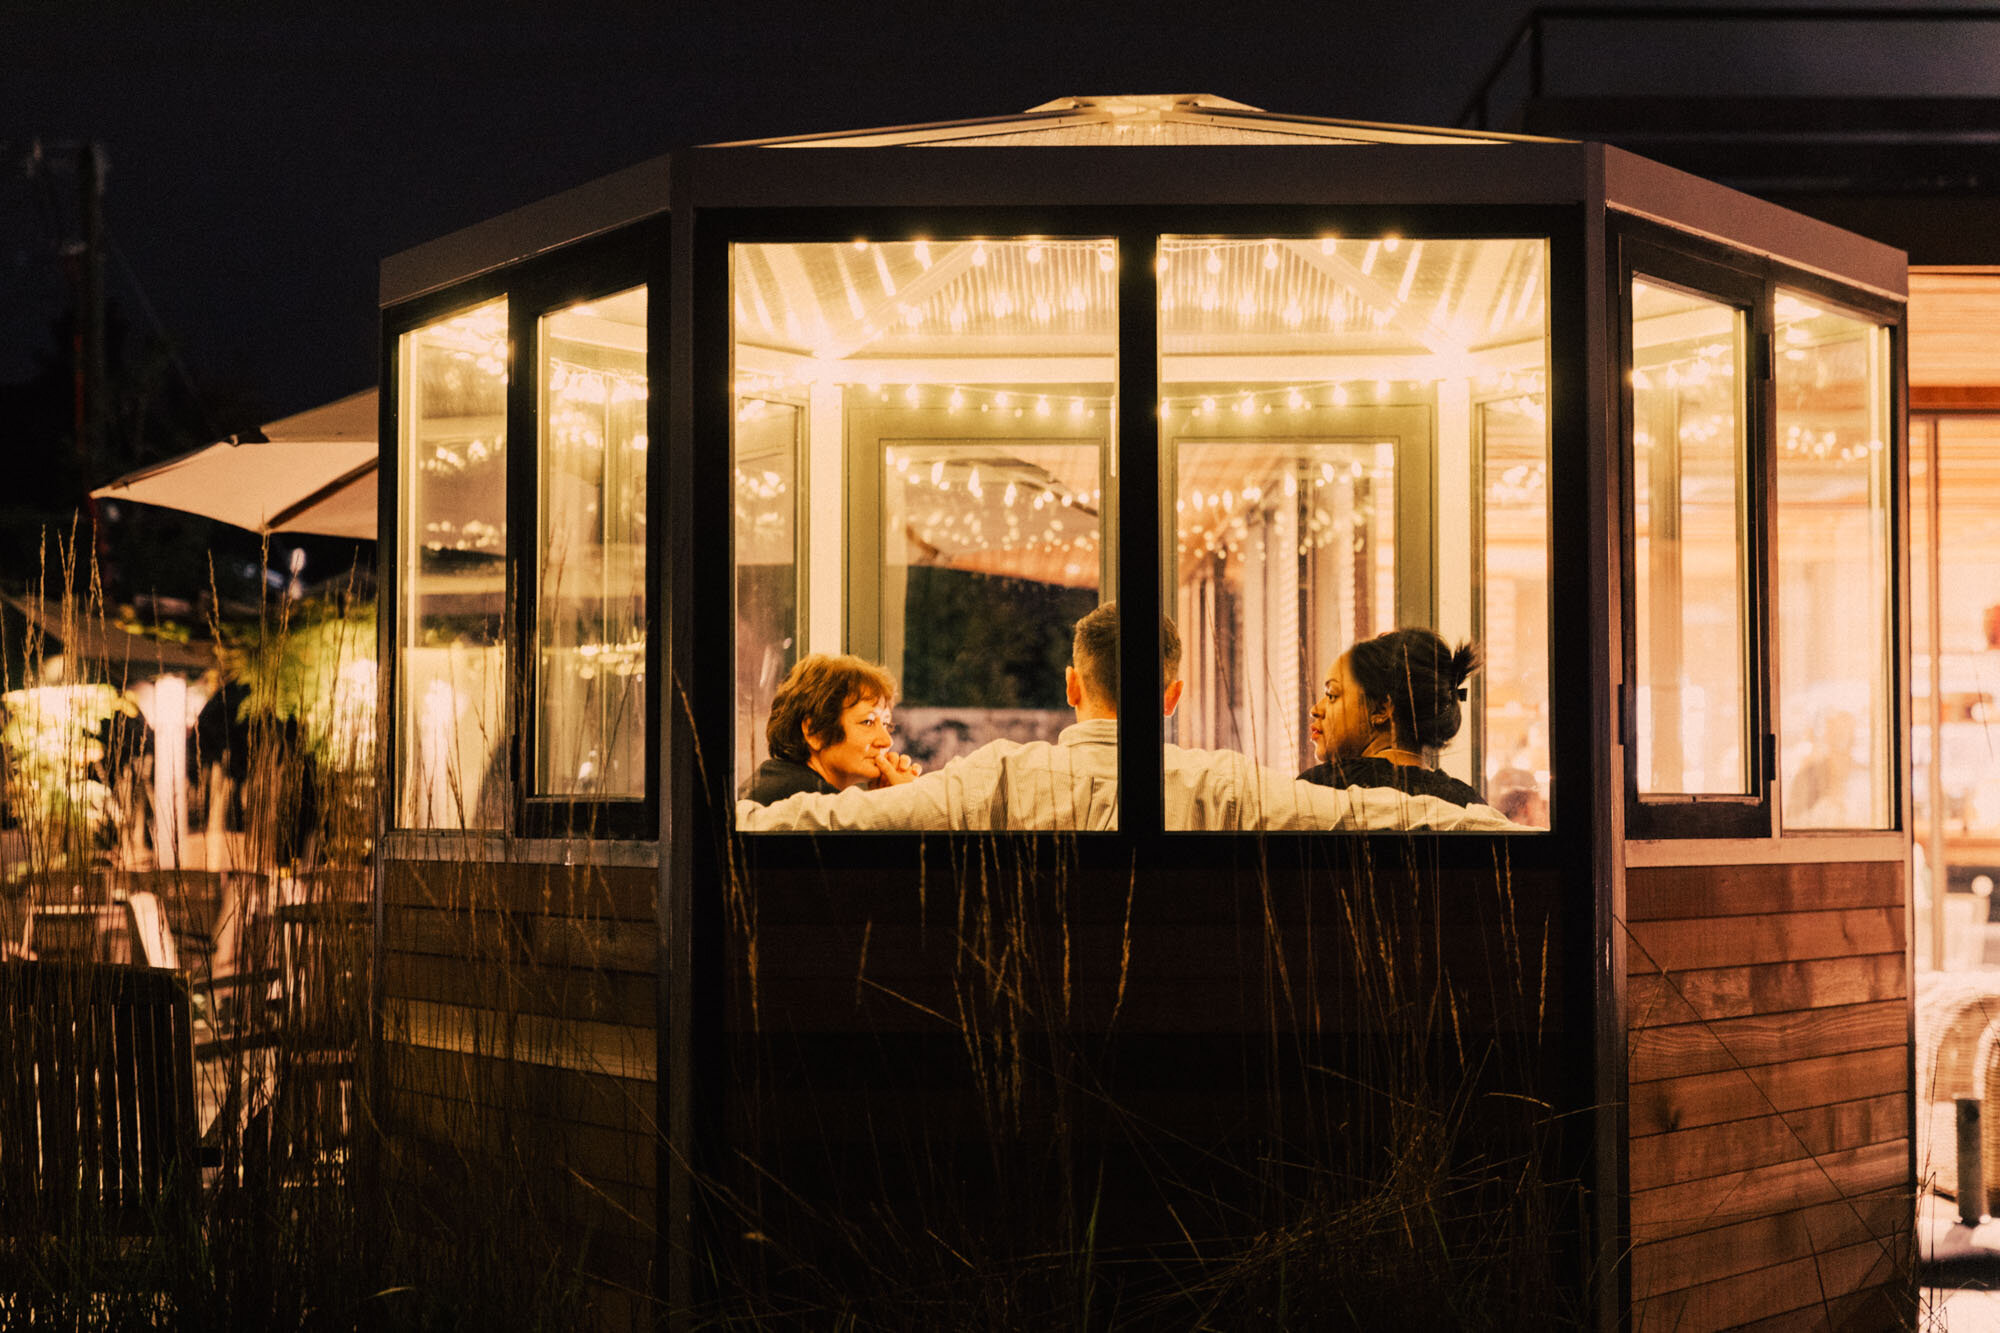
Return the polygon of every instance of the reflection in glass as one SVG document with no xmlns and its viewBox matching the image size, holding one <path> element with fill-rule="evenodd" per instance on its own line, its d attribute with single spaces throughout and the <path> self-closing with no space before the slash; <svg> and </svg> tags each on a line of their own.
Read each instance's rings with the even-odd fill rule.
<svg viewBox="0 0 2000 1333">
<path fill-rule="evenodd" d="M 1941 847 L 1935 875 L 1945 912 L 1943 967 L 1955 968 L 1982 964 L 1995 880 L 2000 882 L 2000 593 L 1993 572 L 2000 567 L 2000 416 L 1940 416 L 1930 424 L 1936 440 L 1937 552 L 1935 642 L 1937 647 L 1934 762 L 1936 770 L 1934 821 Z M 1921 672 L 1913 680 L 1918 691 L 1928 686 Z"/>
<path fill-rule="evenodd" d="M 508 804 L 505 680 L 506 501 L 505 413 L 510 354 L 505 300 L 498 300 L 403 335 L 399 344 L 401 560 L 398 674 L 399 824 L 419 828 L 503 828 Z"/>
<path fill-rule="evenodd" d="M 534 795 L 640 800 L 645 794 L 647 456 L 646 290 L 639 288 L 544 315 L 540 321 L 541 389 L 539 473 L 540 563 L 536 622 Z"/>
<path fill-rule="evenodd" d="M 1550 776 L 1547 746 L 1547 244 L 1541 240 L 1382 237 L 1163 237 L 1158 255 L 1163 513 L 1176 555 L 1163 596 L 1182 625 L 1186 692 L 1168 738 L 1184 746 L 1235 749 L 1288 774 L 1310 765 L 1309 714 L 1328 667 L 1354 641 L 1403 625 L 1430 627 L 1451 641 L 1480 640 L 1488 684 L 1438 766 L 1494 796 L 1510 791 L 1516 822 L 1546 827 Z"/>
<path fill-rule="evenodd" d="M 1892 559 L 1890 550 L 1889 397 L 1886 329 L 1782 291 L 1776 296 L 1775 435 L 1779 739 L 1783 826 L 1790 828 L 1882 828 L 1890 825 Z"/>
<path fill-rule="evenodd" d="M 1646 794 L 1749 794 L 1750 774 L 1746 745 L 1746 570 L 1743 317 L 1735 308 L 1637 278 L 1632 285 L 1633 506 L 1638 786 Z"/>
<path fill-rule="evenodd" d="M 1063 669 L 1070 661 L 1071 627 L 1099 602 L 1102 551 L 1102 441 L 1036 443 L 1019 440 L 964 442 L 902 439 L 884 448 L 882 473 L 882 658 L 901 681 L 904 748 L 933 767 L 998 736 L 1052 741 L 1073 719 L 1065 702 Z"/>
<path fill-rule="evenodd" d="M 1318 675 L 1349 643 L 1395 628 L 1395 445 L 1388 443 L 1182 441 L 1177 448 L 1176 538 L 1180 576 L 1173 612 L 1183 632 L 1183 674 L 1189 682 L 1175 728 L 1179 743 L 1192 747 L 1238 749 L 1292 773 L 1316 763 L 1307 732 L 1309 711 L 1318 696 Z M 1292 648 L 1296 661 L 1279 671 L 1271 660 L 1273 645 Z"/>
<path fill-rule="evenodd" d="M 1481 401 L 1478 416 L 1483 468 L 1481 611 L 1478 636 L 1487 666 L 1473 678 L 1483 726 L 1482 768 L 1488 801 L 1519 824 L 1548 828 L 1551 763 L 1548 728 L 1550 666 L 1548 526 L 1548 429 L 1545 402 L 1541 395 L 1516 394 Z"/>
<path fill-rule="evenodd" d="M 1936 567 L 1939 557 L 1933 524 L 1936 440 L 1932 420 L 1913 416 L 1908 423 L 1909 473 L 1909 530 L 1906 554 L 1909 561 L 1911 597 L 1908 669 L 1912 703 L 1911 731 L 1912 887 L 1915 956 L 1920 971 L 1945 966 L 1945 905 L 1941 899 L 1943 870 L 1940 772 L 1936 760 L 1941 722 L 1937 669 Z"/>
<path fill-rule="evenodd" d="M 736 395 L 738 701 L 735 754 L 738 785 L 762 758 L 770 692 L 803 652 L 851 652 L 882 664 L 899 683 L 899 746 L 932 768 L 993 739 L 1053 740 L 1072 717 L 1062 695 L 1072 625 L 1107 593 L 1116 345 L 1117 252 L 1111 241 L 1070 237 L 737 245 L 732 248 L 733 367 Z"/>
<path fill-rule="evenodd" d="M 798 658 L 799 579 L 795 564 L 799 529 L 801 405 L 770 397 L 740 397 L 736 412 L 735 518 L 736 548 L 736 772 L 751 773 L 769 754 L 764 725 L 778 687 Z"/>
</svg>

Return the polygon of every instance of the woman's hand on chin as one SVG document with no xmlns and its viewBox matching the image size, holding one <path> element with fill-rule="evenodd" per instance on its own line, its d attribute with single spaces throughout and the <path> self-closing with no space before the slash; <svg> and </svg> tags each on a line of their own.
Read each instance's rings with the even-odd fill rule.
<svg viewBox="0 0 2000 1333">
<path fill-rule="evenodd" d="M 880 777 L 874 785 L 877 789 L 908 783 L 923 773 L 922 766 L 904 753 L 885 751 L 875 757 Z"/>
</svg>

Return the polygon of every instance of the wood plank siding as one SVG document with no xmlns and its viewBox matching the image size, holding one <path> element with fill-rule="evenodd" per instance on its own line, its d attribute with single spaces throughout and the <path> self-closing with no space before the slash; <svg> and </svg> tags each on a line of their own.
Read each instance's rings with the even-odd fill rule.
<svg viewBox="0 0 2000 1333">
<path fill-rule="evenodd" d="M 652 868 L 506 864 L 474 861 L 384 861 L 380 959 L 384 1017 L 380 1080 L 386 1182 L 402 1225 L 436 1238 L 519 1246 L 523 1272 L 536 1271 L 538 1255 L 580 1268 L 592 1327 L 611 1330 L 651 1327 L 657 1211 L 656 978 L 655 872 Z"/>
<path fill-rule="evenodd" d="M 1905 866 L 1895 862 L 1632 868 L 1627 871 L 1628 1174 L 1634 1328 L 1893 1328 L 1904 1318 L 1913 1267 L 1909 979 L 1906 949 Z"/>
<path fill-rule="evenodd" d="M 1421 1328 L 1465 1325 L 1450 1300 L 1476 1289 L 1490 1308 L 1552 1308 L 1577 1264 L 1578 1236 L 1548 1219 L 1576 1216 L 1576 1180 L 1553 1106 L 1583 1096 L 1565 1082 L 1588 1065 L 1588 1032 L 1567 1007 L 1561 907 L 1578 888 L 1545 871 L 1513 871 L 1504 853 L 1450 866 L 1426 840 L 1244 842 L 1229 864 L 1091 865 L 1087 848 L 1004 839 L 940 846 L 923 862 L 854 870 L 782 860 L 744 838 L 744 878 L 730 889 L 724 1067 L 715 1078 L 721 1216 L 713 1258 L 728 1313 L 749 1322 L 803 1309 L 803 1324 L 962 1327 L 1001 1288 L 1023 1328 L 1095 1325 L 1056 1297 L 1092 1251 L 1117 1257 L 1091 1278 L 1104 1311 L 1154 1310 L 1147 1326 L 1195 1327 L 1220 1308 L 1275 1327 L 1278 1308 L 1395 1316 Z"/>
</svg>

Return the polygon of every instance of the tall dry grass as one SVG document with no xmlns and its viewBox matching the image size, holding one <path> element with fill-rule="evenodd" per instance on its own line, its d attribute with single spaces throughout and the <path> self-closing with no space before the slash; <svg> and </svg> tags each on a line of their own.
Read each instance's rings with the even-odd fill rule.
<svg viewBox="0 0 2000 1333">
<path fill-rule="evenodd" d="M 910 865 L 774 873 L 752 839 L 728 838 L 718 855 L 724 1013 L 715 1016 L 727 1085 L 693 1090 L 716 1117 L 698 1126 L 693 1289 L 668 1291 L 658 1266 L 660 1197 L 675 1162 L 662 1146 L 657 871 L 643 845 L 606 843 L 588 826 L 533 839 L 457 831 L 400 836 L 369 905 L 383 788 L 375 764 L 335 722 L 352 701 L 298 661 L 366 628 L 274 601 L 231 661 L 253 704 L 239 866 L 227 872 L 113 864 L 136 840 L 27 820 L 10 909 L 152 891 L 175 926 L 193 1001 L 209 1165 L 141 1235 L 9 1235 L 0 1326 L 219 1328 L 1121 1328 L 1549 1327 L 1581 1322 L 1582 1223 L 1571 1141 L 1544 1097 L 1555 1052 L 1550 885 L 1521 897 L 1505 859 L 1475 876 L 1441 875 L 1419 839 L 1255 841 L 1225 871 L 1107 869 L 1074 839 L 941 840 Z M 45 621 L 106 620 L 86 556 L 54 562 Z"/>
</svg>

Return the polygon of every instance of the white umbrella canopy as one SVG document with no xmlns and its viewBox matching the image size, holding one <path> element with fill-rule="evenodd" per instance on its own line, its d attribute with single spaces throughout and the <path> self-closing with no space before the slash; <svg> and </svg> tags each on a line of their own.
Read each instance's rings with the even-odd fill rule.
<svg viewBox="0 0 2000 1333">
<path fill-rule="evenodd" d="M 223 441 L 130 474 L 93 491 L 93 497 L 160 506 L 197 514 L 258 532 L 293 532 L 372 540 L 377 536 L 378 391 L 369 389 L 266 425 L 258 442 Z"/>
</svg>

